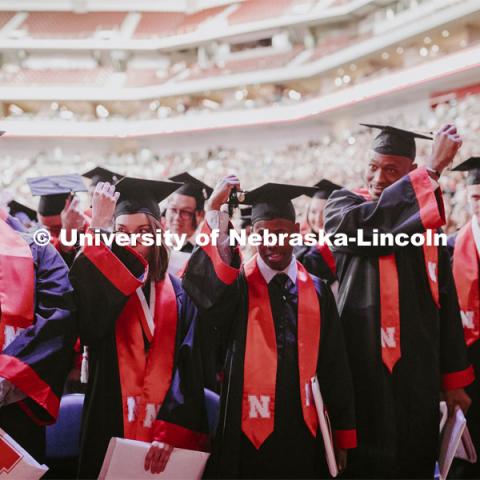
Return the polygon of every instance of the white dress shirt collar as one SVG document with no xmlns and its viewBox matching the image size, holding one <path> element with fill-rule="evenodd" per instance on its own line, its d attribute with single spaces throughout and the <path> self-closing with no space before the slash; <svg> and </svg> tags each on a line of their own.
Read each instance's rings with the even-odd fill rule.
<svg viewBox="0 0 480 480">
<path fill-rule="evenodd" d="M 279 273 L 283 273 L 287 274 L 291 281 L 296 285 L 297 273 L 297 265 L 295 256 L 292 255 L 291 263 L 282 271 L 275 270 L 268 266 L 257 253 L 257 265 L 261 273 L 267 284 L 269 284 L 273 277 Z"/>
</svg>

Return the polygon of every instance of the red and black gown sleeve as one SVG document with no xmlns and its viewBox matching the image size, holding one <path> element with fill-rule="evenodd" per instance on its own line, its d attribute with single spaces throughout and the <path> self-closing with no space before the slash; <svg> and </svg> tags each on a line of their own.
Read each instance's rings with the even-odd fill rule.
<svg viewBox="0 0 480 480">
<path fill-rule="evenodd" d="M 333 295 L 329 287 L 317 280 L 317 290 L 320 290 L 321 310 L 321 335 L 317 374 L 322 393 L 331 421 L 335 444 L 338 448 L 347 449 L 355 448 L 357 444 L 355 421 L 354 391 L 350 369 L 347 356 L 342 324 L 340 320 Z"/>
<path fill-rule="evenodd" d="M 235 297 L 236 284 L 238 280 L 240 272 L 240 257 L 238 248 L 230 246 L 227 252 L 228 262 L 223 259 L 218 246 L 210 244 L 209 245 L 195 248 L 186 267 L 183 277 L 183 286 L 189 295 L 200 310 L 211 310 L 213 306 L 217 308 L 228 303 L 228 297 Z M 207 235 L 211 235 L 212 231 L 207 221 L 205 221 L 201 231 Z"/>
<path fill-rule="evenodd" d="M 56 420 L 63 388 L 72 358 L 74 342 L 77 336 L 73 291 L 68 276 L 68 267 L 52 246 L 38 246 L 28 237 L 35 268 L 35 307 L 33 324 L 20 333 L 0 354 L 0 375 L 25 394 L 26 398 L 17 403 L 38 425 L 52 423 Z"/>
<path fill-rule="evenodd" d="M 439 247 L 439 287 L 440 303 L 441 307 L 439 311 L 440 317 L 440 368 L 442 376 L 442 391 L 463 388 L 471 384 L 475 378 L 474 372 L 469 360 L 460 313 L 457 294 L 453 276 L 450 264 L 450 258 L 447 247 Z"/>
<path fill-rule="evenodd" d="M 104 244 L 97 246 L 85 246 L 75 260 L 70 271 L 70 277 L 74 290 L 78 313 L 80 338 L 83 345 L 92 346 L 114 332 L 116 320 L 120 314 L 128 299 L 143 284 L 148 272 L 148 264 L 139 254 L 129 247 L 121 247 L 114 245 L 111 250 Z"/>
<path fill-rule="evenodd" d="M 372 240 L 374 232 L 395 234 L 404 233 L 409 235 L 423 232 L 428 229 L 437 229 L 445 223 L 445 217 L 442 197 L 440 189 L 430 178 L 425 168 L 418 168 L 385 189 L 377 201 L 367 201 L 361 196 L 344 189 L 334 192 L 327 202 L 325 209 L 325 230 L 329 235 L 344 234 L 355 238 L 359 229 L 363 230 L 363 238 L 367 241 Z M 348 253 L 363 256 L 378 256 L 392 253 L 393 247 L 365 247 L 349 241 L 347 246 L 333 246 L 334 252 Z"/>
<path fill-rule="evenodd" d="M 187 316 L 188 330 L 177 350 L 176 362 L 172 378 L 172 383 L 159 411 L 157 419 L 154 425 L 154 439 L 166 443 L 175 447 L 193 450 L 210 451 L 210 440 L 214 432 L 210 432 L 206 406 L 202 367 L 202 359 L 199 344 L 200 340 L 199 336 L 197 311 L 187 295 L 182 293 L 180 313 L 184 321 Z"/>
</svg>

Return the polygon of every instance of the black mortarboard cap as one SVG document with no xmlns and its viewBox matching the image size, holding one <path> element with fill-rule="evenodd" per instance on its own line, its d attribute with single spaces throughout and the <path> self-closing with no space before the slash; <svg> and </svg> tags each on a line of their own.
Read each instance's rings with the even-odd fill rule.
<svg viewBox="0 0 480 480">
<path fill-rule="evenodd" d="M 416 156 L 416 147 L 415 138 L 431 140 L 434 139 L 430 136 L 409 131 L 390 126 L 360 123 L 360 125 L 370 128 L 380 129 L 380 133 L 375 138 L 373 142 L 372 148 L 375 152 L 386 155 L 393 155 L 406 157 L 414 161 Z"/>
<path fill-rule="evenodd" d="M 15 216 L 18 214 L 24 214 L 32 221 L 38 221 L 37 216 L 37 212 L 33 209 L 23 204 L 16 201 L 17 200 L 13 200 L 8 203 L 9 211 L 10 215 Z"/>
<path fill-rule="evenodd" d="M 273 183 L 268 183 L 245 194 L 244 204 L 252 205 L 252 224 L 262 220 L 285 219 L 295 222 L 296 216 L 294 207 L 292 203 L 293 199 L 302 195 L 310 195 L 315 193 L 316 189 L 311 187 Z"/>
<path fill-rule="evenodd" d="M 115 216 L 126 214 L 143 213 L 149 214 L 158 219 L 160 218 L 160 212 L 159 203 L 180 187 L 182 183 L 153 180 L 142 179 L 130 177 L 125 177 L 116 184 L 116 190 L 121 193 L 115 210 Z"/>
<path fill-rule="evenodd" d="M 116 184 L 120 179 L 125 176 L 117 173 L 100 166 L 98 166 L 83 174 L 82 176 L 91 179 L 92 185 L 94 186 L 101 182 L 108 182 L 112 184 Z"/>
<path fill-rule="evenodd" d="M 60 214 L 65 206 L 65 203 L 70 194 L 77 192 L 86 192 L 87 190 L 83 182 L 82 177 L 78 174 L 68 174 L 64 175 L 49 176 L 30 178 L 26 180 L 33 196 L 40 196 L 40 200 L 38 208 L 38 213 L 43 216 L 51 216 Z"/>
<path fill-rule="evenodd" d="M 310 197 L 322 199 L 328 199 L 333 191 L 341 189 L 342 187 L 326 179 L 322 179 L 322 180 L 315 184 L 314 186 L 316 190 L 314 193 L 309 195 Z"/>
<path fill-rule="evenodd" d="M 194 177 L 188 173 L 186 172 L 169 177 L 169 181 L 170 180 L 177 182 L 183 182 L 184 184 L 176 193 L 188 196 L 194 197 L 196 201 L 197 210 L 203 210 L 204 206 L 204 202 L 209 198 L 213 191 L 213 188 L 212 188 L 200 180 Z"/>
<path fill-rule="evenodd" d="M 240 205 L 240 218 L 241 228 L 245 228 L 246 226 L 251 225 L 252 213 L 252 206 Z"/>
<path fill-rule="evenodd" d="M 246 220 L 251 219 L 252 213 L 252 207 L 247 205 L 240 205 L 240 217 L 242 220 Z"/>
<path fill-rule="evenodd" d="M 468 171 L 467 182 L 468 185 L 475 185 L 480 184 L 480 157 L 471 157 L 450 170 L 455 171 Z"/>
</svg>

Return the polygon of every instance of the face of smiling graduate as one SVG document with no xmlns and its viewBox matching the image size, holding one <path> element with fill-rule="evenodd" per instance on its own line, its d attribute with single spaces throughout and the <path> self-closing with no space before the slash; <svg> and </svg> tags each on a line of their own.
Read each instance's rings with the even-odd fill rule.
<svg viewBox="0 0 480 480">
<path fill-rule="evenodd" d="M 285 219 L 273 219 L 271 220 L 258 220 L 253 226 L 253 232 L 261 234 L 267 229 L 270 234 L 279 235 L 287 235 L 283 246 L 279 245 L 271 246 L 262 245 L 258 247 L 258 253 L 264 262 L 272 269 L 280 271 L 284 270 L 290 264 L 293 253 L 293 246 L 290 245 L 288 241 L 288 236 L 294 233 L 299 233 L 300 229 L 300 225 L 289 220 Z"/>
<path fill-rule="evenodd" d="M 384 189 L 391 185 L 404 176 L 416 168 L 416 164 L 409 158 L 395 155 L 388 155 L 372 152 L 370 158 L 367 168 L 366 175 L 366 186 L 371 197 L 375 200 L 379 198 Z"/>
</svg>

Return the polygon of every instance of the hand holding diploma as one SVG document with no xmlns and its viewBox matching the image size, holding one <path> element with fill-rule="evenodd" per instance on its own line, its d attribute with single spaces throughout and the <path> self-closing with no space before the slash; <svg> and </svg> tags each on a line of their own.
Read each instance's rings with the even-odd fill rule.
<svg viewBox="0 0 480 480">
<path fill-rule="evenodd" d="M 145 459 L 145 463 L 144 467 L 146 471 L 150 470 L 153 474 L 157 473 L 161 473 L 164 471 L 174 447 L 160 442 L 154 441 L 151 446 L 146 455 Z"/>
<path fill-rule="evenodd" d="M 182 480 L 186 479 L 197 480 L 201 479 L 209 454 L 205 452 L 178 448 L 157 441 L 150 443 L 133 440 L 117 438 L 112 438 L 109 445 L 99 477 L 100 480 L 129 480 L 133 478 L 137 480 L 152 480 L 152 478 L 174 480 Z"/>
<path fill-rule="evenodd" d="M 448 409 L 448 415 L 450 419 L 455 415 L 456 407 L 460 408 L 465 415 L 467 413 L 472 401 L 463 388 L 447 390 L 444 395 L 446 404 Z"/>
</svg>

